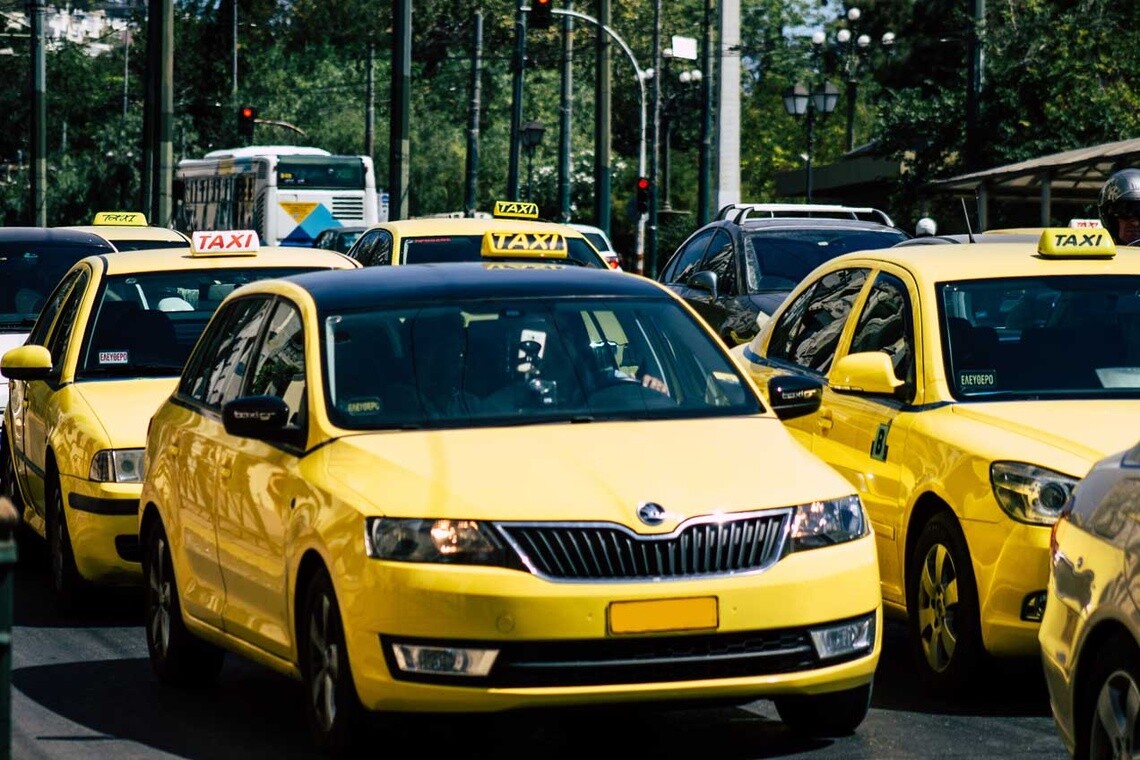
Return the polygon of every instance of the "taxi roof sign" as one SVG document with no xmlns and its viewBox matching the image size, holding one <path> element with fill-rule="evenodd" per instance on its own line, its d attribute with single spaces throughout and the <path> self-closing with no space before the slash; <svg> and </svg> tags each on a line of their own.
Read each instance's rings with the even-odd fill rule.
<svg viewBox="0 0 1140 760">
<path fill-rule="evenodd" d="M 93 219 L 93 225 L 99 226 L 106 225 L 135 226 L 147 226 L 148 222 L 144 214 L 140 212 L 98 212 Z"/>
<path fill-rule="evenodd" d="M 565 259 L 569 256 L 566 238 L 561 232 L 551 231 L 504 232 L 491 231 L 484 234 L 482 248 L 483 257 L 545 259 Z"/>
<path fill-rule="evenodd" d="M 496 218 L 507 218 L 530 219 L 537 220 L 539 216 L 538 204 L 533 202 L 513 201 L 505 201 L 501 200 L 495 202 L 492 215 Z"/>
<path fill-rule="evenodd" d="M 1113 258 L 1116 254 L 1116 245 L 1105 228 L 1046 228 L 1042 232 L 1039 240 L 1037 254 L 1044 258 Z"/>
<path fill-rule="evenodd" d="M 227 256 L 242 255 L 256 255 L 261 247 L 257 232 L 253 230 L 235 230 L 233 231 L 196 231 L 192 233 L 191 244 L 191 255 L 195 257 Z"/>
</svg>

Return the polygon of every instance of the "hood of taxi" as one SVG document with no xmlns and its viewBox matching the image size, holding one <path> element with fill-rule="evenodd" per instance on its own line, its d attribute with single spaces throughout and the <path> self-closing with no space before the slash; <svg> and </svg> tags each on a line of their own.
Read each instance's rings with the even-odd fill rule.
<svg viewBox="0 0 1140 760">
<path fill-rule="evenodd" d="M 105 430 L 112 448 L 144 448 L 150 419 L 164 400 L 171 395 L 179 378 L 147 378 L 81 382 L 75 387 Z"/>
<path fill-rule="evenodd" d="M 1136 444 L 1140 421 L 1140 406 L 1134 401 L 1064 400 L 1060 401 L 1024 401 L 957 404 L 952 408 L 955 413 L 1035 440 L 1093 461 Z"/>
<path fill-rule="evenodd" d="M 381 514 L 429 518 L 443 516 L 482 519 L 563 519 L 635 522 L 637 508 L 646 501 L 660 504 L 670 516 L 659 529 L 668 531 L 687 516 L 718 511 L 733 512 L 798 504 L 852 493 L 852 488 L 836 473 L 795 441 L 776 418 L 751 417 L 714 420 L 607 422 L 472 430 L 391 432 L 345 437 L 326 448 L 328 474 L 360 496 L 358 507 Z"/>
</svg>

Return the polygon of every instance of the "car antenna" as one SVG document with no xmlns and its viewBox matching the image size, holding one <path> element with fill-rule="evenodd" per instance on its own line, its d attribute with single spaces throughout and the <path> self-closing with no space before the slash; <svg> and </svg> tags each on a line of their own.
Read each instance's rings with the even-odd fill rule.
<svg viewBox="0 0 1140 760">
<path fill-rule="evenodd" d="M 975 243 L 976 241 L 973 235 L 968 211 L 964 197 L 960 197 L 961 201 L 968 237 L 970 243 Z"/>
</svg>

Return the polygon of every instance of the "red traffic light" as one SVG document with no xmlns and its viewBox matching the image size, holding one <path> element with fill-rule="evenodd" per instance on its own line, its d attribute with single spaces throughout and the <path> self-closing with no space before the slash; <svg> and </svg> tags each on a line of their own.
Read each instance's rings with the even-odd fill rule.
<svg viewBox="0 0 1140 760">
<path fill-rule="evenodd" d="M 531 0 L 531 12 L 530 25 L 536 29 L 547 29 L 552 25 L 553 17 L 552 11 L 553 7 L 552 0 Z"/>
<path fill-rule="evenodd" d="M 651 184 L 648 178 L 644 177 L 638 177 L 636 183 L 636 188 L 635 207 L 638 214 L 643 214 L 647 213 L 649 206 L 649 192 Z"/>
<path fill-rule="evenodd" d="M 248 106 L 242 108 L 240 114 L 241 118 L 246 119 L 250 119 L 254 118 L 255 112 L 253 108 Z"/>
<path fill-rule="evenodd" d="M 637 190 L 648 190 L 650 184 L 648 178 L 644 177 L 639 177 L 637 181 Z"/>
</svg>

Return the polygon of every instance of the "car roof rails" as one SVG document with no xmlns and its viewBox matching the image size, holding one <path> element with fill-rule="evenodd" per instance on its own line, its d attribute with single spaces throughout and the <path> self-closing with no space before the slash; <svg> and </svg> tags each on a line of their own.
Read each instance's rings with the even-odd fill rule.
<svg viewBox="0 0 1140 760">
<path fill-rule="evenodd" d="M 717 215 L 717 220 L 727 220 L 739 224 L 750 218 L 761 216 L 769 218 L 828 218 L 851 219 L 875 222 L 894 227 L 893 221 L 884 211 L 870 207 L 858 207 L 830 204 L 766 203 L 734 203 L 722 207 Z"/>
</svg>

